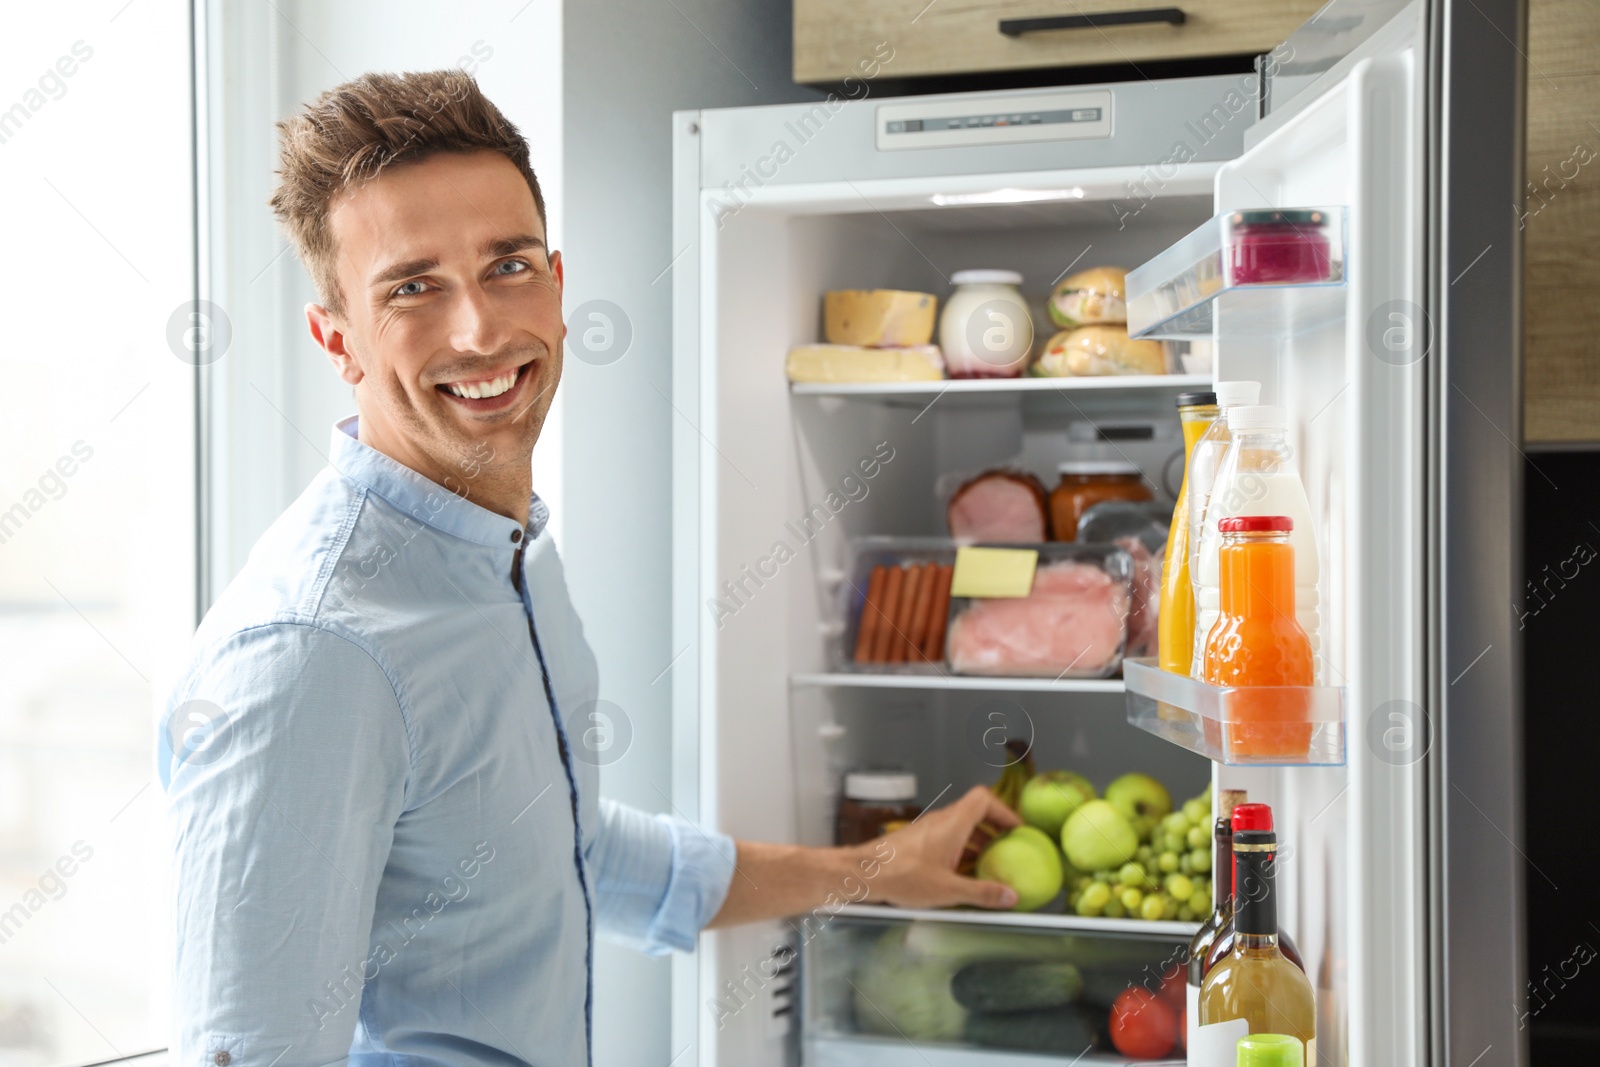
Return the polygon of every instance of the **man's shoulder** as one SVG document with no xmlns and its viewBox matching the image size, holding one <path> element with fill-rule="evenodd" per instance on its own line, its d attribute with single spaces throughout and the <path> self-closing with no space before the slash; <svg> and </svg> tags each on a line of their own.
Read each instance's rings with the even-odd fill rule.
<svg viewBox="0 0 1600 1067">
<path fill-rule="evenodd" d="M 367 499 L 365 491 L 325 468 L 306 489 L 268 528 L 253 547 L 245 564 L 219 596 L 202 621 L 197 638 L 201 644 L 214 644 L 232 634 L 276 623 L 297 622 L 315 625 L 329 622 L 323 602 L 332 577 L 342 560 Z"/>
</svg>

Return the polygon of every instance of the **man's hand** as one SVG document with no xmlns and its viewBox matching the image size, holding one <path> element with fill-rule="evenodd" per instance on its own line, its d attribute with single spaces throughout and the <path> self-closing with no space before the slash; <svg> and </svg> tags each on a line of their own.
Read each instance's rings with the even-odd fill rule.
<svg viewBox="0 0 1600 1067">
<path fill-rule="evenodd" d="M 954 804 L 928 812 L 909 825 L 860 847 L 864 861 L 874 862 L 875 868 L 861 866 L 868 902 L 888 903 L 909 908 L 931 908 L 962 904 L 998 909 L 1014 907 L 1016 893 L 1006 885 L 962 876 L 955 872 L 964 848 L 983 821 L 1007 830 L 1020 824 L 1018 816 L 985 787 L 975 786 Z"/>
<path fill-rule="evenodd" d="M 925 813 L 910 825 L 862 845 L 821 849 L 738 840 L 736 868 L 723 904 L 709 926 L 715 928 L 806 913 L 817 907 L 869 901 L 921 908 L 966 904 L 1002 909 L 1015 906 L 1016 893 L 1003 884 L 980 881 L 955 873 L 964 848 L 983 821 L 1007 830 L 1020 824 L 1020 819 L 989 790 L 978 785 L 951 805 Z"/>
</svg>

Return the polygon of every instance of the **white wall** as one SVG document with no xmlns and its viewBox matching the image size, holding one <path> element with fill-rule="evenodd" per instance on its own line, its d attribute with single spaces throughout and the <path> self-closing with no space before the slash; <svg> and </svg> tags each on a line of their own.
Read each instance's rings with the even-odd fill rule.
<svg viewBox="0 0 1600 1067">
<path fill-rule="evenodd" d="M 631 749 L 602 770 L 602 792 L 650 811 L 666 811 L 671 792 L 669 666 L 678 650 L 670 647 L 670 502 L 672 421 L 670 360 L 670 265 L 680 249 L 671 248 L 671 115 L 672 110 L 785 102 L 817 96 L 790 82 L 790 4 L 768 0 L 575 0 L 565 9 L 565 244 L 569 333 L 565 377 L 565 540 L 563 549 L 572 591 L 600 663 L 602 696 L 622 709 L 632 728 Z M 602 944 L 597 971 L 596 1064 L 689 1064 L 699 1059 L 692 1049 L 669 1047 L 669 964 Z M 617 305 L 631 327 L 631 346 L 615 361 L 599 366 L 576 357 L 575 335 L 604 324 L 573 315 L 595 299 Z M 692 669 L 692 654 L 671 669 Z"/>
</svg>

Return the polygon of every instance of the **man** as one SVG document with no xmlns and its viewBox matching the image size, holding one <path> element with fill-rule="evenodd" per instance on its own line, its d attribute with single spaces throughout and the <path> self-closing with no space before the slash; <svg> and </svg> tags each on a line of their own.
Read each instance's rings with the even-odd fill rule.
<svg viewBox="0 0 1600 1067">
<path fill-rule="evenodd" d="M 331 91 L 281 126 L 281 180 L 271 202 L 315 281 L 321 302 L 305 309 L 311 334 L 355 395 L 358 415 L 335 426 L 326 468 L 265 535 L 198 631 L 192 663 L 167 704 L 161 773 L 176 827 L 177 947 L 174 1065 L 315 1064 L 584 1064 L 592 1044 L 592 948 L 597 928 L 654 953 L 691 949 L 700 928 L 804 913 L 851 879 L 878 900 L 912 906 L 1013 904 L 1011 890 L 954 874 L 959 852 L 980 820 L 1014 826 L 1016 817 L 981 787 L 868 848 L 812 849 L 743 842 L 597 799 L 594 767 L 573 758 L 565 725 L 598 695 L 597 673 L 531 482 L 530 456 L 561 374 L 563 263 L 545 244 L 544 208 L 524 139 L 463 73 L 368 75 Z"/>
</svg>

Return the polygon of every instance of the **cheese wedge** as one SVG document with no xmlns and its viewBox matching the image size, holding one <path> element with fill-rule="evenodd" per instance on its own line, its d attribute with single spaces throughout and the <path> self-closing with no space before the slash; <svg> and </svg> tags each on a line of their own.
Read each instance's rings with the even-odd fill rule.
<svg viewBox="0 0 1600 1067">
<path fill-rule="evenodd" d="M 860 346 L 819 344 L 798 346 L 788 353 L 786 368 L 788 379 L 793 382 L 826 383 L 934 381 L 943 379 L 943 359 L 937 346 L 930 345 L 896 348 L 871 348 Z"/>
<path fill-rule="evenodd" d="M 830 344 L 875 347 L 922 346 L 931 342 L 934 330 L 936 297 L 926 293 L 890 290 L 843 290 L 824 293 L 824 337 Z"/>
</svg>

